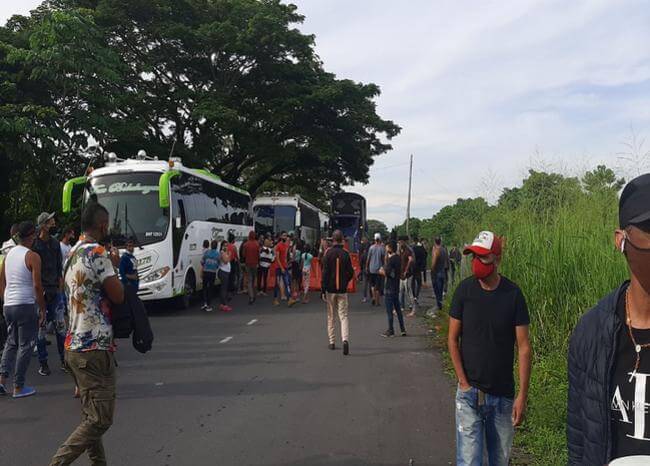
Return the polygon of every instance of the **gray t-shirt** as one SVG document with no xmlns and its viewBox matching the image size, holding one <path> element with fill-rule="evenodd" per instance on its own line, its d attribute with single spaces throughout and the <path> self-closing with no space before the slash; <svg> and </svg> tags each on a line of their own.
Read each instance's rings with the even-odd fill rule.
<svg viewBox="0 0 650 466">
<path fill-rule="evenodd" d="M 368 252 L 369 269 L 369 273 L 375 274 L 379 273 L 379 269 L 384 266 L 385 254 L 385 247 L 381 244 L 373 244 L 370 248 Z"/>
</svg>

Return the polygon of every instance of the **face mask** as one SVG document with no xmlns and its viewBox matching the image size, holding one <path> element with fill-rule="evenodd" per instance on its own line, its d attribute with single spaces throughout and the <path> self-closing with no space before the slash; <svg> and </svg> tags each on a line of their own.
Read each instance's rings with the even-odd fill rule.
<svg viewBox="0 0 650 466">
<path fill-rule="evenodd" d="M 628 261 L 629 266 L 632 273 L 639 281 L 644 290 L 648 293 L 650 293 L 650 250 L 637 247 L 628 239 L 624 244 L 623 249 Z"/>
<path fill-rule="evenodd" d="M 49 235 L 52 236 L 56 235 L 56 234 L 58 231 L 57 227 L 50 227 L 48 230 Z"/>
<path fill-rule="evenodd" d="M 472 261 L 472 271 L 474 276 L 479 279 L 484 279 L 491 275 L 494 271 L 495 267 L 495 263 L 489 264 L 485 264 L 476 257 Z"/>
</svg>

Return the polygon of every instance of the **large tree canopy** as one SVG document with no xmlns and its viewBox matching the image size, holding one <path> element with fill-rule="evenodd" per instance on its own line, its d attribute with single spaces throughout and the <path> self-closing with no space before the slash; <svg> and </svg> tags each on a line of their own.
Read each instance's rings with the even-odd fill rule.
<svg viewBox="0 0 650 466">
<path fill-rule="evenodd" d="M 375 112 L 379 86 L 340 79 L 327 71 L 314 50 L 314 37 L 300 32 L 296 27 L 304 20 L 295 7 L 276 0 L 51 0 L 44 3 L 28 17 L 14 16 L 0 32 L 0 126 L 2 165 L 25 174 L 21 188 L 12 182 L 4 197 L 15 203 L 26 183 L 37 190 L 46 185 L 49 200 L 64 178 L 83 171 L 85 161 L 80 156 L 90 142 L 121 156 L 131 156 L 141 149 L 164 159 L 172 150 L 190 166 L 205 166 L 226 180 L 255 192 L 267 189 L 291 189 L 309 195 L 316 203 L 345 184 L 367 181 L 373 158 L 392 149 L 388 141 L 401 131 L 395 123 L 383 119 Z M 59 206 L 41 202 L 33 209 Z"/>
</svg>

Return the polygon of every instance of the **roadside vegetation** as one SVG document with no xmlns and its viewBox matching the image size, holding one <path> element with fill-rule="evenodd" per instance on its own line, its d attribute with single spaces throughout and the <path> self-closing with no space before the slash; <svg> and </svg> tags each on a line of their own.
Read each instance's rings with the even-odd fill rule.
<svg viewBox="0 0 650 466">
<path fill-rule="evenodd" d="M 627 271 L 624 259 L 614 248 L 613 233 L 618 223 L 618 192 L 625 181 L 616 177 L 613 171 L 602 165 L 580 178 L 573 178 L 531 170 L 520 188 L 505 189 L 495 206 L 491 206 L 481 198 L 460 200 L 455 205 L 446 207 L 431 219 L 420 221 L 418 235 L 426 239 L 441 234 L 448 244 L 462 245 L 471 241 L 478 231 L 488 229 L 506 237 L 501 272 L 519 284 L 527 299 L 531 320 L 531 338 L 534 355 L 527 421 L 516 436 L 516 441 L 523 453 L 527 464 L 554 466 L 567 463 L 565 432 L 567 380 L 566 367 L 569 336 L 579 317 L 626 278 Z M 446 311 L 434 324 L 441 340 L 446 341 Z"/>
</svg>

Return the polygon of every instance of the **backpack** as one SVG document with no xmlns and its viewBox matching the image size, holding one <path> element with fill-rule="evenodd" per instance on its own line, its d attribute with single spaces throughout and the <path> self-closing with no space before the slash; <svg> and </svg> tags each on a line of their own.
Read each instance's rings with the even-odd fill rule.
<svg viewBox="0 0 650 466">
<path fill-rule="evenodd" d="M 125 285 L 124 290 L 124 302 L 119 305 L 114 305 L 112 311 L 112 322 L 114 338 L 128 338 L 132 335 L 132 343 L 134 348 L 141 353 L 145 353 L 151 350 L 154 337 L 144 305 L 137 295 L 137 290 L 130 285 Z"/>
</svg>

